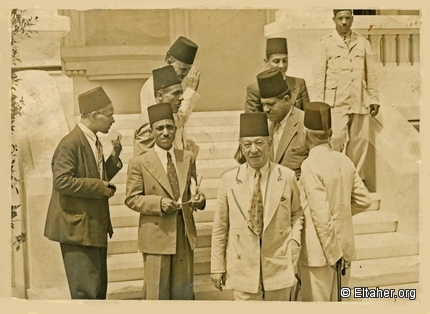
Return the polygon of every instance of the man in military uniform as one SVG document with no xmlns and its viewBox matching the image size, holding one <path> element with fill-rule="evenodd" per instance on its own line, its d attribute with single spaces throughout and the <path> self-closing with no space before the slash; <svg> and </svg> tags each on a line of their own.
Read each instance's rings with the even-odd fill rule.
<svg viewBox="0 0 430 314">
<path fill-rule="evenodd" d="M 336 29 L 332 33 L 321 38 L 316 44 L 314 66 L 313 70 L 315 91 L 315 101 L 325 102 L 332 107 L 332 129 L 333 133 L 330 142 L 331 147 L 339 151 L 344 151 L 353 162 L 361 178 L 365 179 L 364 165 L 368 147 L 369 135 L 369 116 L 373 117 L 377 115 L 379 110 L 376 76 L 374 68 L 374 58 L 369 41 L 351 29 L 353 21 L 352 10 L 346 9 L 335 10 L 333 19 Z"/>
</svg>

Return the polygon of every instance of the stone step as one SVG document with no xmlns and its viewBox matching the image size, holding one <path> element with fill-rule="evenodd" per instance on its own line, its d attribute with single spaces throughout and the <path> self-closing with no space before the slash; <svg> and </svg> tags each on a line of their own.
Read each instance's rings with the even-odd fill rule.
<svg viewBox="0 0 430 314">
<path fill-rule="evenodd" d="M 227 125 L 221 124 L 217 126 L 197 126 L 191 127 L 187 126 L 186 130 L 187 134 L 187 138 L 192 140 L 199 144 L 202 143 L 225 142 L 234 142 L 238 143 L 239 135 L 239 125 Z"/>
<path fill-rule="evenodd" d="M 138 252 L 137 248 L 138 226 L 134 227 L 115 228 L 113 236 L 108 242 L 108 255 L 120 254 L 133 253 Z M 209 227 L 206 223 L 200 223 L 196 225 L 198 239 L 198 243 L 197 248 L 210 247 L 211 241 L 211 223 Z"/>
<path fill-rule="evenodd" d="M 240 119 L 240 115 L 244 111 L 208 111 L 206 112 L 193 112 L 190 116 L 187 122 L 187 127 L 199 127 L 220 126 L 238 126 Z"/>
<path fill-rule="evenodd" d="M 104 134 L 99 132 L 97 135 L 102 143 L 103 147 L 104 145 L 104 139 L 110 137 L 110 134 L 119 132 L 122 136 L 121 141 L 123 148 L 127 146 L 133 146 L 134 133 L 134 129 L 133 124 L 126 129 L 116 129 L 114 124 L 113 126 L 109 132 L 110 133 Z"/>
<path fill-rule="evenodd" d="M 393 232 L 397 231 L 398 219 L 397 215 L 393 213 L 388 213 L 381 211 L 367 211 L 354 216 L 353 217 L 354 235 L 363 234 L 369 234 L 380 233 Z"/>
<path fill-rule="evenodd" d="M 108 284 L 107 299 L 110 300 L 142 300 L 143 284 L 143 280 L 133 280 L 135 281 L 113 282 Z"/>
<path fill-rule="evenodd" d="M 408 256 L 392 257 L 376 259 L 371 259 L 352 262 L 351 276 L 349 284 L 349 287 L 367 287 L 391 285 L 414 283 L 419 282 L 420 257 L 417 255 L 412 256 Z"/>
<path fill-rule="evenodd" d="M 354 235 L 371 234 L 378 234 L 395 232 L 397 228 L 397 223 L 398 221 L 395 215 L 391 214 L 387 214 L 381 211 L 368 211 L 360 214 L 354 217 Z M 113 237 L 110 239 L 108 249 L 108 254 L 115 254 L 137 252 L 137 235 L 138 229 L 137 225 L 133 227 L 115 228 Z M 200 222 L 196 223 L 196 227 L 198 236 L 198 247 L 209 247 L 211 244 L 212 227 L 213 223 L 212 220 L 207 222 Z M 367 240 L 359 240 L 359 248 L 363 250 L 361 254 L 367 255 L 375 253 L 376 254 L 377 249 L 373 250 L 366 247 L 362 242 Z M 385 240 L 375 240 L 381 247 L 389 235 L 383 235 Z M 413 247 L 407 249 L 405 252 L 414 252 L 416 249 L 416 244 L 413 244 Z M 390 252 L 393 250 L 389 248 L 384 248 L 379 254 L 383 254 L 383 252 Z M 409 239 L 405 238 L 401 240 L 408 244 Z M 127 210 L 123 207 L 116 209 L 119 211 Z"/>
<path fill-rule="evenodd" d="M 109 282 L 131 281 L 143 279 L 143 267 L 144 269 L 142 253 L 137 252 L 131 253 L 108 255 L 107 261 L 108 273 L 108 278 Z M 195 275 L 206 274 L 210 273 L 210 247 L 205 248 L 196 248 L 194 251 L 194 271 Z"/>
<path fill-rule="evenodd" d="M 233 292 L 228 285 L 224 286 L 222 291 L 217 290 L 213 285 L 209 273 L 204 275 L 196 275 L 194 283 L 194 291 L 196 300 L 214 300 L 212 301 L 221 300 L 233 300 Z"/>
<path fill-rule="evenodd" d="M 375 259 L 389 257 L 406 256 L 419 255 L 419 246 L 418 239 L 407 235 L 396 232 L 391 232 L 389 233 L 355 235 L 356 260 Z"/>
</svg>

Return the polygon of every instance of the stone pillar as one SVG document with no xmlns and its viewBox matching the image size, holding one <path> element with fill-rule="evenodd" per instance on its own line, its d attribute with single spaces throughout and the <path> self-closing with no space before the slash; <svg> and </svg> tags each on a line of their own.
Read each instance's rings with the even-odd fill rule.
<svg viewBox="0 0 430 314">
<path fill-rule="evenodd" d="M 411 62 L 413 66 L 416 62 L 420 62 L 420 34 L 412 34 L 411 37 Z"/>
<path fill-rule="evenodd" d="M 43 236 L 44 224 L 52 187 L 52 176 L 50 166 L 53 153 L 61 138 L 69 132 L 69 127 L 65 114 L 66 108 L 74 103 L 69 101 L 69 97 L 73 92 L 71 82 L 58 70 L 50 71 L 57 68 L 61 70 L 60 47 L 60 39 L 70 28 L 68 17 L 58 16 L 57 10 L 45 9 L 35 9 L 26 11 L 26 15 L 39 17 L 33 28 L 37 33 L 31 34 L 31 38 L 22 39 L 18 47 L 21 61 L 16 67 L 30 68 L 33 70 L 24 70 L 16 72 L 20 81 L 17 90 L 18 96 L 24 99 L 23 115 L 17 121 L 15 135 L 19 149 L 20 169 L 23 181 L 23 185 L 21 193 L 22 213 L 22 229 L 27 235 L 27 239 L 23 246 L 25 266 L 25 278 L 26 294 L 29 299 L 66 299 L 70 298 L 58 243 L 51 242 Z"/>
<path fill-rule="evenodd" d="M 410 34 L 401 34 L 397 35 L 397 63 L 398 65 L 403 64 L 410 62 L 410 44 L 409 37 L 410 39 Z"/>
<path fill-rule="evenodd" d="M 396 61 L 396 35 L 394 34 L 384 34 L 383 37 L 383 64 L 386 65 L 394 64 Z"/>
</svg>

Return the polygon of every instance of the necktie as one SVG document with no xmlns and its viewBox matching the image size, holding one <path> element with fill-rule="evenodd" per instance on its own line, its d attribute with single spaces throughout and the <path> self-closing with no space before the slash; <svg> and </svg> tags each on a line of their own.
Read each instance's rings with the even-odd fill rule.
<svg viewBox="0 0 430 314">
<path fill-rule="evenodd" d="M 173 192 L 174 200 L 176 201 L 178 200 L 180 196 L 179 185 L 176 170 L 172 160 L 171 154 L 167 151 L 167 175 Z"/>
<path fill-rule="evenodd" d="M 263 229 L 263 202 L 261 189 L 260 185 L 261 177 L 261 172 L 257 169 L 255 174 L 257 181 L 254 186 L 250 209 L 248 213 L 248 226 L 256 235 L 260 235 Z"/>
<path fill-rule="evenodd" d="M 103 149 L 101 144 L 97 136 L 96 140 L 96 144 L 97 154 L 97 165 L 101 180 L 102 178 L 103 180 Z"/>
</svg>

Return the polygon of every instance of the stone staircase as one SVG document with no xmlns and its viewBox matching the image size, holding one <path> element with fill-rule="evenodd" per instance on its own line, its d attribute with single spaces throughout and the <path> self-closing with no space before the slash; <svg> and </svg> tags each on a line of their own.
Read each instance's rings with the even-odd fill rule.
<svg viewBox="0 0 430 314">
<path fill-rule="evenodd" d="M 232 158 L 238 146 L 239 110 L 229 112 L 209 112 L 193 113 L 187 127 L 188 138 L 195 140 L 200 147 L 197 163 L 198 174 L 204 176 L 200 187 L 208 199 L 206 209 L 195 213 L 198 237 L 198 246 L 195 251 L 195 296 L 197 300 L 233 300 L 232 292 L 227 285 L 222 292 L 215 289 L 210 280 L 210 250 L 212 225 L 216 203 L 217 190 L 221 173 L 237 165 L 236 161 Z M 418 288 L 419 274 L 419 250 L 418 239 L 397 232 L 398 218 L 392 213 L 380 210 L 380 198 L 377 193 L 372 193 L 373 203 L 369 210 L 354 217 L 354 227 L 357 255 L 357 259 L 352 264 L 350 287 L 371 287 Z M 108 245 L 108 272 L 109 276 L 108 299 L 141 299 L 143 283 L 143 261 L 141 253 L 137 253 L 137 233 L 139 214 L 124 206 L 126 176 L 129 159 L 132 155 L 133 130 L 131 128 L 139 115 L 115 115 L 116 123 L 112 126 L 123 135 L 123 150 L 121 154 L 124 166 L 112 181 L 117 185 L 117 192 L 110 200 L 110 205 L 114 234 Z"/>
</svg>

